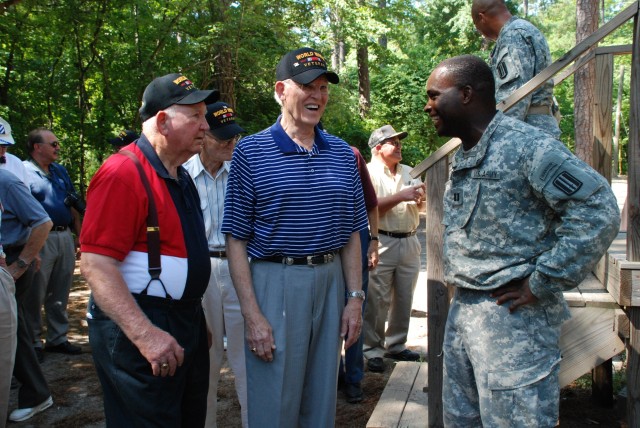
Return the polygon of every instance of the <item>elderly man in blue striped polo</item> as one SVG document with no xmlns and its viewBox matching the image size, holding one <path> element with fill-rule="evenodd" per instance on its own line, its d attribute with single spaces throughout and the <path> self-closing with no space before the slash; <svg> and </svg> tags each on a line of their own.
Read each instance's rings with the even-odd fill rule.
<svg viewBox="0 0 640 428">
<path fill-rule="evenodd" d="M 245 325 L 249 426 L 264 427 L 326 427 L 334 425 L 337 391 L 338 360 L 343 339 L 345 348 L 351 346 L 360 335 L 362 320 L 361 313 L 364 294 L 361 290 L 361 265 L 359 232 L 368 225 L 360 180 L 353 151 L 346 142 L 321 130 L 318 126 L 328 101 L 329 83 L 338 84 L 339 77 L 328 70 L 323 55 L 313 48 L 300 48 L 284 55 L 276 69 L 275 98 L 282 107 L 281 114 L 271 127 L 243 139 L 235 149 L 228 183 L 222 230 L 228 236 L 226 245 L 231 276 L 239 298 Z M 345 290 L 349 298 L 345 307 Z"/>
</svg>

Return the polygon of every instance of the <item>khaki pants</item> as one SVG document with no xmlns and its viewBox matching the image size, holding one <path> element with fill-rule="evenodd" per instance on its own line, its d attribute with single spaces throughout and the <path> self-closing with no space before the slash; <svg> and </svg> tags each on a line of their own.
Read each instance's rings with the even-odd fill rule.
<svg viewBox="0 0 640 428">
<path fill-rule="evenodd" d="M 7 420 L 9 398 L 12 374 L 14 365 L 17 342 L 17 310 L 15 298 L 15 286 L 12 276 L 4 269 L 0 267 L 0 428 L 4 428 Z"/>
</svg>

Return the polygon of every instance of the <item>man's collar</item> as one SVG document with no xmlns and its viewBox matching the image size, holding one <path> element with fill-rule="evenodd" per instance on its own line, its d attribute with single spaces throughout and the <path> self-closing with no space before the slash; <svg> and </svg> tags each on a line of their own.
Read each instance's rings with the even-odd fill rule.
<svg viewBox="0 0 640 428">
<path fill-rule="evenodd" d="M 204 173 L 210 176 L 211 175 L 204 166 L 200 157 L 201 156 L 196 154 L 186 162 L 182 165 L 189 173 L 191 177 L 195 178 Z M 212 178 L 217 178 L 220 174 L 224 172 L 229 173 L 230 169 L 231 161 L 223 161 L 221 167 L 217 170 L 216 174 Z"/>
<path fill-rule="evenodd" d="M 155 150 L 146 137 L 143 133 L 137 141 L 133 144 L 137 145 L 143 154 L 160 177 L 167 179 L 174 179 L 168 172 L 163 164 L 159 158 Z"/>
<path fill-rule="evenodd" d="M 282 116 L 281 114 L 271 128 L 271 134 L 276 144 L 283 154 L 292 154 L 301 152 L 300 148 L 282 128 L 281 123 Z M 316 125 L 314 128 L 314 145 L 317 149 L 317 151 L 330 150 L 330 143 L 326 140 L 324 131 Z"/>
</svg>

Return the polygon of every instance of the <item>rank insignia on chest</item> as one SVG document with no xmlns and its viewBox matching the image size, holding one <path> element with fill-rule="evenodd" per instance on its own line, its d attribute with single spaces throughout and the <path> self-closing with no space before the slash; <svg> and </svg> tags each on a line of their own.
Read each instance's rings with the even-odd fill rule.
<svg viewBox="0 0 640 428">
<path fill-rule="evenodd" d="M 500 79 L 503 79 L 507 77 L 508 73 L 508 69 L 505 61 L 504 60 L 497 64 L 496 69 Z"/>
<path fill-rule="evenodd" d="M 455 188 L 450 190 L 450 200 L 451 206 L 461 206 L 463 202 L 463 193 L 462 189 L 458 188 Z"/>
</svg>

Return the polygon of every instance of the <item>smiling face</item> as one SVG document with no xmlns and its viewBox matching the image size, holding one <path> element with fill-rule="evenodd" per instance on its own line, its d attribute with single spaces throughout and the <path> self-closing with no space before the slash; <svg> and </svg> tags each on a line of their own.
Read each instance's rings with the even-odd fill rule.
<svg viewBox="0 0 640 428">
<path fill-rule="evenodd" d="M 456 86 L 448 75 L 446 67 L 440 67 L 433 71 L 427 82 L 426 89 L 428 100 L 423 110 L 431 117 L 437 132 L 441 136 L 446 136 L 455 137 L 459 136 L 457 131 L 458 114 L 461 110 L 462 106 L 462 90 Z"/>
<path fill-rule="evenodd" d="M 290 80 L 276 82 L 276 92 L 282 102 L 283 123 L 292 123 L 297 127 L 313 127 L 317 125 L 321 119 L 328 101 L 328 81 L 326 76 L 322 75 L 310 83 L 305 85 Z"/>
<path fill-rule="evenodd" d="M 398 136 L 394 136 L 396 137 L 389 138 L 385 140 L 377 146 L 378 154 L 385 164 L 390 168 L 391 168 L 398 164 L 402 159 L 402 144 Z"/>
</svg>

